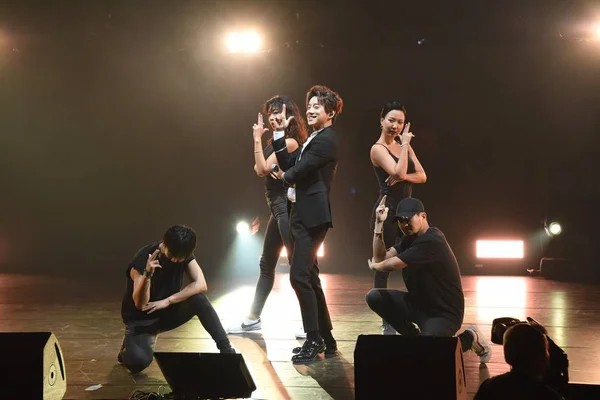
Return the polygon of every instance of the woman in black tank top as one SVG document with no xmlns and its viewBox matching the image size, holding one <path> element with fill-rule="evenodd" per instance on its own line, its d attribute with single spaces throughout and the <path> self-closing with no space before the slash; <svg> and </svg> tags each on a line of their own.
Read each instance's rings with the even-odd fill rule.
<svg viewBox="0 0 600 400">
<path fill-rule="evenodd" d="M 410 123 L 406 123 L 406 110 L 399 102 L 394 101 L 385 105 L 381 112 L 381 129 L 380 139 L 371 147 L 370 157 L 379 186 L 379 197 L 375 203 L 371 217 L 371 230 L 373 230 L 375 222 L 375 210 L 385 195 L 386 197 L 386 205 L 389 209 L 388 216 L 384 224 L 383 237 L 387 249 L 393 246 L 403 235 L 397 223 L 395 212 L 398 204 L 403 198 L 412 197 L 412 184 L 426 183 L 426 174 L 410 144 L 413 135 L 410 131 Z M 387 288 L 389 273 L 376 271 L 374 277 L 374 288 Z M 383 320 L 383 334 L 393 334 L 396 332 Z"/>
<path fill-rule="evenodd" d="M 291 247 L 289 231 L 287 186 L 280 180 L 271 175 L 272 166 L 278 164 L 270 138 L 267 142 L 268 144 L 263 151 L 262 142 L 262 136 L 268 129 L 264 128 L 262 113 L 258 113 L 258 122 L 253 127 L 255 164 L 254 169 L 258 176 L 265 178 L 265 195 L 270 211 L 270 215 L 265 234 L 262 253 L 259 263 L 260 273 L 250 311 L 245 320 L 228 329 L 228 333 L 241 333 L 261 329 L 260 317 L 266 301 L 273 287 L 276 267 L 282 249 L 285 245 L 289 258 Z M 306 124 L 296 104 L 286 96 L 275 96 L 267 101 L 263 106 L 262 112 L 267 115 L 272 129 L 275 115 L 281 113 L 284 105 L 288 116 L 293 117 L 285 132 L 287 151 L 291 153 L 297 149 L 306 139 L 308 135 Z"/>
</svg>

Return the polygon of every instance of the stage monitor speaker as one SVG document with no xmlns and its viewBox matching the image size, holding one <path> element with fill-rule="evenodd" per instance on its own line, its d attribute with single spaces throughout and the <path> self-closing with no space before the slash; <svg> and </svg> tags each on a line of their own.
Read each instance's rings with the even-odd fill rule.
<svg viewBox="0 0 600 400">
<path fill-rule="evenodd" d="M 457 337 L 410 336 L 394 335 L 359 335 L 354 352 L 355 396 L 356 400 L 392 398 L 463 400 L 467 400 L 467 391 L 461 345 Z"/>
<path fill-rule="evenodd" d="M 171 388 L 176 399 L 207 399 L 230 398 L 249 398 L 256 387 L 241 354 L 199 353 L 167 352 L 155 352 L 154 356 L 167 382 Z"/>
<path fill-rule="evenodd" d="M 0 398 L 5 399 L 61 400 L 65 394 L 67 386 L 65 363 L 59 343 L 55 335 L 50 332 L 22 332 L 18 333 L 0 333 L 0 353 L 3 359 L 0 365 Z"/>
</svg>

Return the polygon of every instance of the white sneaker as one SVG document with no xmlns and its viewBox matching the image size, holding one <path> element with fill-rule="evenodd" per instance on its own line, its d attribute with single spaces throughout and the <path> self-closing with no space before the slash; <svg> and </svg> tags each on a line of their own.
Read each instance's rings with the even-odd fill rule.
<svg viewBox="0 0 600 400">
<path fill-rule="evenodd" d="M 390 325 L 386 323 L 385 322 L 382 326 L 382 335 L 396 335 L 397 333 L 397 331 Z"/>
<path fill-rule="evenodd" d="M 261 322 L 260 317 L 258 319 L 254 320 L 246 318 L 244 320 L 241 324 L 239 323 L 227 329 L 227 333 L 232 334 L 240 334 L 248 332 L 256 331 L 261 329 Z"/>
<path fill-rule="evenodd" d="M 489 343 L 485 338 L 483 334 L 476 325 L 471 325 L 464 329 L 469 331 L 474 336 L 474 340 L 472 345 L 471 350 L 475 352 L 477 356 L 479 356 L 481 365 L 490 361 L 492 352 L 491 347 Z"/>
<path fill-rule="evenodd" d="M 306 339 L 306 333 L 303 328 L 304 327 L 300 327 L 295 333 L 295 338 L 298 339 Z"/>
</svg>

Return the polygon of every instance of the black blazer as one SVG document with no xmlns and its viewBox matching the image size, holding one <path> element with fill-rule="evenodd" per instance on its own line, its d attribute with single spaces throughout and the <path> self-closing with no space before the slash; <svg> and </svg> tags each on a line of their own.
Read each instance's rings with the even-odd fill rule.
<svg viewBox="0 0 600 400">
<path fill-rule="evenodd" d="M 305 227 L 310 228 L 325 224 L 329 227 L 333 227 L 329 195 L 331 185 L 335 176 L 338 160 L 338 149 L 337 136 L 331 127 L 327 127 L 316 135 L 306 146 L 299 161 L 298 160 L 301 151 L 300 147 L 292 153 L 287 152 L 285 138 L 272 141 L 280 168 L 285 171 L 284 180 L 291 185 L 295 185 L 296 195 L 295 211 Z"/>
</svg>

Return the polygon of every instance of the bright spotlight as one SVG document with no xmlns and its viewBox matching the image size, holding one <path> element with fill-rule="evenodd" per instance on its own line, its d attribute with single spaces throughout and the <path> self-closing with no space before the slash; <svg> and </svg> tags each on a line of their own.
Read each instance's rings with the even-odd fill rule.
<svg viewBox="0 0 600 400">
<path fill-rule="evenodd" d="M 323 257 L 324 255 L 324 243 L 322 243 L 317 253 L 317 257 Z M 280 257 L 287 257 L 287 252 L 285 247 L 283 247 L 280 253 Z"/>
<path fill-rule="evenodd" d="M 553 236 L 559 235 L 562 231 L 562 229 L 561 225 L 557 222 L 552 222 L 548 227 L 548 229 L 549 233 Z"/>
<path fill-rule="evenodd" d="M 476 240 L 476 258 L 481 258 L 521 259 L 524 257 L 524 242 L 521 240 Z"/>
<path fill-rule="evenodd" d="M 600 41 L 600 22 L 596 24 L 593 29 L 593 32 L 595 39 Z"/>
<path fill-rule="evenodd" d="M 253 31 L 248 31 L 246 32 L 233 32 L 227 35 L 226 41 L 226 45 L 229 52 L 234 53 L 255 53 L 259 51 L 261 47 L 261 39 L 257 32 Z"/>
<path fill-rule="evenodd" d="M 239 221 L 236 227 L 238 234 L 243 235 L 245 236 L 250 234 L 250 227 L 248 223 L 244 221 Z"/>
</svg>

